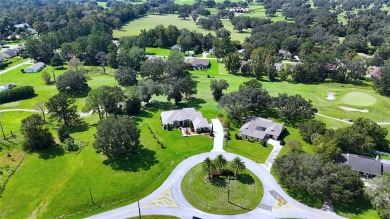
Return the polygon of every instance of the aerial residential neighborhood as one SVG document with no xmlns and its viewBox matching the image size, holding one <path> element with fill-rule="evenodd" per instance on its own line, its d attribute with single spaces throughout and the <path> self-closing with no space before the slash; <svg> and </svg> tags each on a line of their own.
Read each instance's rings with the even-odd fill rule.
<svg viewBox="0 0 390 219">
<path fill-rule="evenodd" d="M 31 218 L 77 218 L 224 219 L 340 218 L 363 219 L 390 219 L 390 2 L 385 0 L 311 0 L 101 0 L 0 0 L 0 218 L 8 219 Z"/>
</svg>

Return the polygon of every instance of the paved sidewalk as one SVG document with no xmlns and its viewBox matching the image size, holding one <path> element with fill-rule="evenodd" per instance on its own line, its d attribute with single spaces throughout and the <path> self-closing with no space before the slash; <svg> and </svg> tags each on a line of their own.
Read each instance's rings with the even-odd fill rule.
<svg viewBox="0 0 390 219">
<path fill-rule="evenodd" d="M 142 215 L 172 215 L 181 218 L 192 218 L 192 216 L 196 216 L 200 218 L 221 219 L 229 218 L 236 219 L 246 218 L 251 219 L 255 219 L 293 218 L 328 219 L 333 218 L 337 219 L 342 217 L 330 212 L 324 212 L 319 209 L 311 208 L 296 201 L 286 194 L 278 184 L 271 174 L 261 166 L 253 161 L 241 156 L 231 153 L 222 153 L 228 160 L 232 160 L 234 157 L 239 156 L 245 163 L 246 167 L 254 173 L 262 182 L 264 190 L 264 194 L 261 203 L 254 210 L 238 215 L 215 215 L 201 211 L 193 207 L 184 197 L 181 188 L 182 180 L 185 174 L 193 167 L 204 160 L 207 157 L 214 158 L 221 152 L 209 152 L 190 157 L 181 162 L 172 172 L 171 174 L 161 186 L 152 193 L 139 201 Z M 118 218 L 129 218 L 138 216 L 138 207 L 136 202 L 131 204 L 92 216 L 89 218 L 99 219 Z"/>
<path fill-rule="evenodd" d="M 213 125 L 214 139 L 213 150 L 212 148 L 211 152 L 225 152 L 223 148 L 224 136 L 223 126 L 222 126 L 221 122 L 217 119 L 211 119 L 212 125 Z"/>
</svg>

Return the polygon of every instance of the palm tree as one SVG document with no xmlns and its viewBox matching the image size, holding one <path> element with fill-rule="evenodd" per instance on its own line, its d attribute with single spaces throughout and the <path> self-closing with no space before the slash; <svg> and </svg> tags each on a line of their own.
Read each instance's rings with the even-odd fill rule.
<svg viewBox="0 0 390 219">
<path fill-rule="evenodd" d="M 241 160 L 241 158 L 237 156 L 238 157 L 236 157 L 231 161 L 230 165 L 234 172 L 235 178 L 237 178 L 237 174 L 240 172 L 241 172 L 246 169 L 245 163 Z"/>
<path fill-rule="evenodd" d="M 218 155 L 214 160 L 214 163 L 215 165 L 218 169 L 220 171 L 226 166 L 228 162 L 227 161 L 223 155 L 222 154 Z"/>
<path fill-rule="evenodd" d="M 208 157 L 206 157 L 204 161 L 202 163 L 202 169 L 206 172 L 208 172 L 208 177 L 210 180 L 211 176 L 210 178 L 212 172 L 215 171 L 216 168 L 212 160 Z"/>
</svg>

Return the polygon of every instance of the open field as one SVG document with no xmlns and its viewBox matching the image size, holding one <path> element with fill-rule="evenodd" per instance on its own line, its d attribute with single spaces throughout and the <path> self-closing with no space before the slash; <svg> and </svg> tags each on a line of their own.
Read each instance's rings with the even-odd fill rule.
<svg viewBox="0 0 390 219">
<path fill-rule="evenodd" d="M 125 25 L 119 30 L 114 30 L 113 34 L 114 38 L 119 38 L 125 36 L 130 36 L 139 35 L 141 30 L 145 29 L 146 30 L 151 29 L 157 26 L 162 24 L 167 27 L 169 25 L 175 25 L 179 29 L 186 28 L 190 30 L 194 30 L 203 34 L 211 33 L 214 34 L 216 32 L 203 29 L 201 27 L 197 26 L 195 22 L 190 18 L 185 20 L 178 18 L 178 14 L 159 15 L 155 15 L 149 14 L 136 20 L 131 21 Z M 242 43 L 246 36 L 249 36 L 249 33 L 239 33 L 233 29 L 232 25 L 231 25 L 230 21 L 224 20 L 223 19 L 223 23 L 226 29 L 230 31 L 231 33 L 232 40 L 240 40 Z"/>
<path fill-rule="evenodd" d="M 259 204 L 263 194 L 263 188 L 261 182 L 253 173 L 248 170 L 242 173 L 238 180 L 230 180 L 230 185 L 228 185 L 228 179 L 222 177 L 212 182 L 208 182 L 204 179 L 207 177 L 207 173 L 202 170 L 201 163 L 190 170 L 184 177 L 182 183 L 182 189 L 184 197 L 196 208 L 209 213 L 227 215 L 244 213 L 255 208 Z M 228 194 L 228 186 L 230 186 L 230 203 L 227 202 Z"/>
</svg>

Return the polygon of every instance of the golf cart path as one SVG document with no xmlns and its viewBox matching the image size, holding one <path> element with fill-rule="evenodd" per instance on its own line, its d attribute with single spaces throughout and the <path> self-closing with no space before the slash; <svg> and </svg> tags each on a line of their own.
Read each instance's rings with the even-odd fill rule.
<svg viewBox="0 0 390 219">
<path fill-rule="evenodd" d="M 0 110 L 0 113 L 5 112 L 26 112 L 38 113 L 42 112 L 34 109 L 26 109 L 18 108 L 16 109 L 6 109 Z M 85 113 L 81 112 L 79 113 L 80 117 L 84 117 L 92 115 L 92 111 Z M 48 113 L 46 110 L 45 113 Z"/>
<path fill-rule="evenodd" d="M 318 113 L 316 113 L 316 115 L 327 118 L 339 121 L 345 123 L 349 124 L 353 124 L 354 123 L 346 120 L 345 120 L 333 117 Z M 377 122 L 378 125 L 390 125 L 390 122 Z"/>
<path fill-rule="evenodd" d="M 1 75 L 7 72 L 15 69 L 20 67 L 24 65 L 31 64 L 32 64 L 32 60 L 30 59 L 24 62 L 11 67 L 6 69 L 2 71 L 0 71 L 0 75 Z"/>
<path fill-rule="evenodd" d="M 163 184 L 151 194 L 139 201 L 141 213 L 143 215 L 172 215 L 181 218 L 191 218 L 194 216 L 201 218 L 211 218 L 215 219 L 230 218 L 320 218 L 343 218 L 333 213 L 324 211 L 306 206 L 293 199 L 285 193 L 270 173 L 263 167 L 259 164 L 251 160 L 235 154 L 223 152 L 209 152 L 190 157 L 181 162 L 172 172 Z M 234 157 L 239 156 L 245 162 L 246 168 L 253 172 L 262 182 L 264 190 L 264 194 L 260 204 L 253 210 L 243 214 L 235 215 L 215 215 L 201 211 L 193 207 L 184 197 L 181 188 L 181 183 L 184 176 L 188 171 L 196 165 L 202 162 L 207 157 L 214 158 L 219 154 L 223 154 L 227 160 L 232 160 Z M 92 219 L 121 218 L 126 218 L 135 217 L 139 215 L 137 202 L 89 217 Z M 230 200 L 232 204 L 235 200 Z"/>
</svg>

